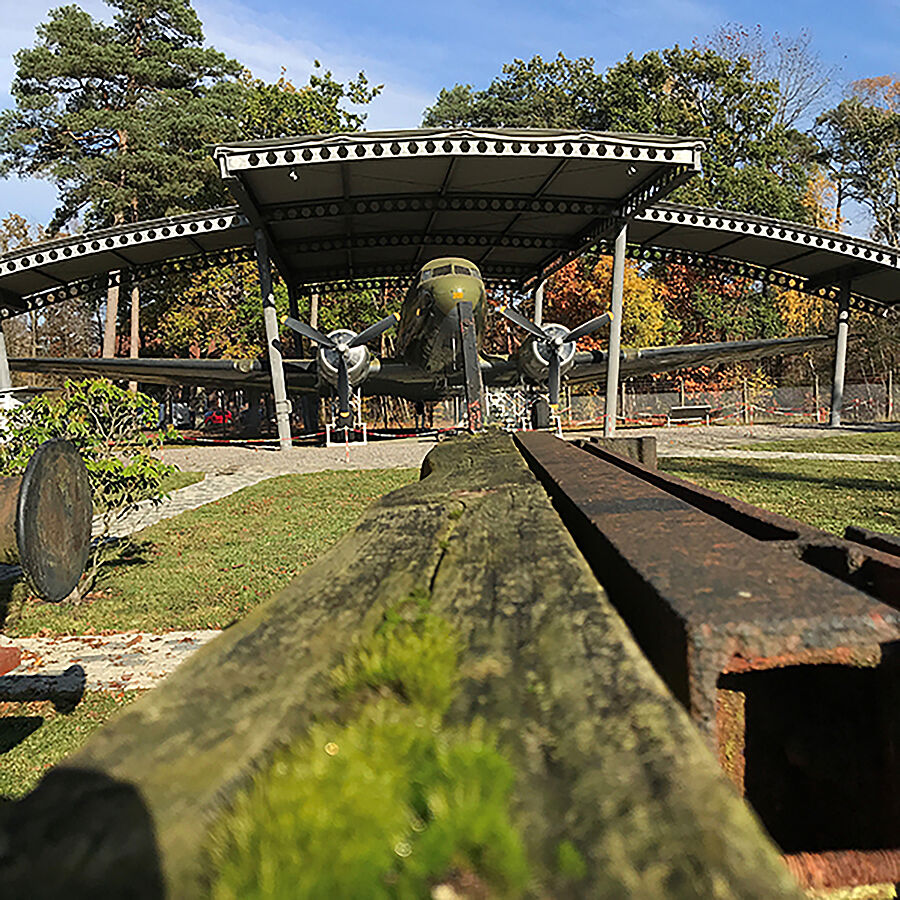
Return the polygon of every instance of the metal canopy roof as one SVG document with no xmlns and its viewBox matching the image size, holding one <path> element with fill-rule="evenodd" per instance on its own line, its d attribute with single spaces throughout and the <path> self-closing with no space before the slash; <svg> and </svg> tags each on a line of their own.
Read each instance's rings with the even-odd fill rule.
<svg viewBox="0 0 900 900">
<path fill-rule="evenodd" d="M 874 313 L 884 313 L 891 307 L 900 307 L 900 249 L 804 225 L 762 217 L 670 203 L 661 203 L 637 215 L 629 225 L 629 253 L 633 258 L 648 259 L 663 257 L 691 264 L 716 268 L 734 274 L 755 277 L 786 287 L 834 298 L 843 281 L 850 280 L 853 306 Z"/>
<path fill-rule="evenodd" d="M 289 277 L 311 284 L 351 278 L 411 276 L 417 265 L 436 255 L 461 254 L 480 264 L 486 278 L 523 281 L 572 257 L 586 244 L 602 243 L 620 215 L 629 215 L 629 253 L 636 258 L 669 258 L 831 296 L 846 277 L 852 278 L 853 305 L 876 313 L 900 307 L 900 251 L 873 242 L 782 221 L 660 202 L 643 207 L 696 170 L 700 146 L 695 141 L 637 136 L 518 131 L 462 132 L 415 131 L 314 137 L 221 147 L 217 152 L 220 167 L 245 205 L 138 223 L 35 245 L 0 257 L 0 317 L 107 287 L 108 272 L 124 271 L 135 281 L 171 271 L 189 271 L 253 257 L 253 230 L 258 225 L 268 231 Z"/>
<path fill-rule="evenodd" d="M 445 131 L 421 130 L 309 136 L 220 146 L 214 151 L 223 177 L 250 223 L 265 230 L 284 277 L 300 285 L 385 275 L 409 275 L 430 258 L 460 252 L 480 266 L 486 277 L 523 281 L 613 232 L 619 220 L 641 211 L 700 170 L 700 141 L 678 137 L 532 130 Z"/>
</svg>

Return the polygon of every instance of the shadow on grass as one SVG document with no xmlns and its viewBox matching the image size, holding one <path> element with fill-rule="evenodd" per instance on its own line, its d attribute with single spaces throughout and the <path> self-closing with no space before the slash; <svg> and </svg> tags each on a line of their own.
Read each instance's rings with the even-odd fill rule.
<svg viewBox="0 0 900 900">
<path fill-rule="evenodd" d="M 44 721 L 43 716 L 5 716 L 0 719 L 0 756 L 12 749 L 23 741 L 40 728 Z"/>
<path fill-rule="evenodd" d="M 152 562 L 150 555 L 154 545 L 152 541 L 136 541 L 130 538 L 109 541 L 103 552 L 104 557 L 99 565 L 95 584 L 95 588 L 102 586 L 102 581 L 119 569 L 147 565 Z"/>
<path fill-rule="evenodd" d="M 854 490 L 877 491 L 890 491 L 897 490 L 897 480 L 864 477 L 858 478 L 817 476 L 797 471 L 773 471 L 759 466 L 750 461 L 738 463 L 700 460 L 681 463 L 673 461 L 673 465 L 665 467 L 665 470 L 681 475 L 690 480 L 698 474 L 709 477 L 741 483 L 750 482 L 802 483 Z"/>
</svg>

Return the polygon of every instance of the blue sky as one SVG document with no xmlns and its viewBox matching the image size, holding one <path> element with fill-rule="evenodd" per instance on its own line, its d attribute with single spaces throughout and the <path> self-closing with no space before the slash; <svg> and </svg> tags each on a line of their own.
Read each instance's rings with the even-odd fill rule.
<svg viewBox="0 0 900 900">
<path fill-rule="evenodd" d="M 813 47 L 826 64 L 838 67 L 833 90 L 837 100 L 847 82 L 864 76 L 900 73 L 900 0 L 873 0 L 813 2 L 792 0 L 748 2 L 701 0 L 625 0 L 619 3 L 561 0 L 556 2 L 452 0 L 438 4 L 408 0 L 296 2 L 288 0 L 193 0 L 210 43 L 240 61 L 260 77 L 275 79 L 283 65 L 294 82 L 304 82 L 316 58 L 344 81 L 363 68 L 373 83 L 384 83 L 384 92 L 370 107 L 367 128 L 415 127 L 441 87 L 461 82 L 483 87 L 498 73 L 503 63 L 520 56 L 593 56 L 602 70 L 631 52 L 636 55 L 678 43 L 686 46 L 731 21 L 792 37 L 805 28 L 812 33 Z M 13 74 L 12 53 L 33 43 L 35 28 L 53 5 L 24 4 L 19 0 L 0 0 L 0 108 L 12 104 L 7 91 Z M 0 217 L 13 210 L 35 221 L 47 221 L 52 211 L 56 194 L 46 182 L 0 180 Z M 109 14 L 101 0 L 78 0 L 80 5 L 99 17 Z"/>
</svg>

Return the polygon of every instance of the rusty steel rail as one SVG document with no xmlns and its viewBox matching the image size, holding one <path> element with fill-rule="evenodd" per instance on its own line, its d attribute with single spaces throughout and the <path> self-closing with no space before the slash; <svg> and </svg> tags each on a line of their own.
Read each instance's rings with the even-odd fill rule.
<svg viewBox="0 0 900 900">
<path fill-rule="evenodd" d="M 900 560 L 889 553 L 832 536 L 645 467 L 590 444 L 574 445 L 545 433 L 518 433 L 516 442 L 615 605 L 653 665 L 705 735 L 727 774 L 755 809 L 804 886 L 824 887 L 894 881 L 900 871 L 900 774 L 895 753 L 900 746 L 900 597 Z"/>
<path fill-rule="evenodd" d="M 900 538 L 873 532 L 854 526 L 848 527 L 843 538 L 819 530 L 799 521 L 724 495 L 610 452 L 602 446 L 602 440 L 593 439 L 589 441 L 578 441 L 577 446 L 640 477 L 758 540 L 780 544 L 803 561 L 864 591 L 877 599 L 896 607 L 900 605 Z"/>
</svg>

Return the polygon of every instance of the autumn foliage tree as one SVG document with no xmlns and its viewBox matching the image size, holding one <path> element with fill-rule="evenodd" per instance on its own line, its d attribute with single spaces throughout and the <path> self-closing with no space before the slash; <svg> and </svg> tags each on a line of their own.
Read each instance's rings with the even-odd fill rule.
<svg viewBox="0 0 900 900">
<path fill-rule="evenodd" d="M 573 261 L 551 276 L 545 287 L 544 319 L 572 327 L 597 315 L 608 309 L 611 296 L 612 258 L 605 255 L 598 258 L 586 258 Z M 668 332 L 665 313 L 662 286 L 658 280 L 642 272 L 638 264 L 628 259 L 624 274 L 624 291 L 629 300 L 623 311 L 622 341 L 629 346 L 650 346 L 664 343 Z M 605 347 L 608 337 L 604 330 L 579 340 L 579 347 L 586 349 Z"/>
</svg>

